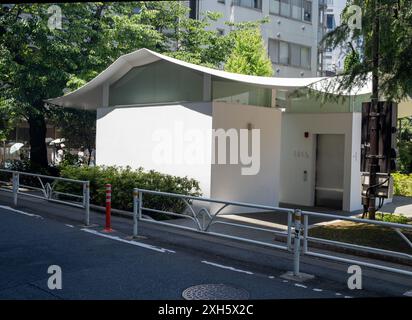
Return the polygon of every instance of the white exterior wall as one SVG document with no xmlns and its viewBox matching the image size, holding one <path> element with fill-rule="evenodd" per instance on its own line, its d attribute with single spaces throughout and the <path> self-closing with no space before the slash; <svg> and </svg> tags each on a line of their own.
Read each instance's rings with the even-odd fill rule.
<svg viewBox="0 0 412 320">
<path fill-rule="evenodd" d="M 314 206 L 314 200 L 315 172 L 316 156 L 316 147 L 315 134 L 344 134 L 345 138 L 344 155 L 343 210 L 350 211 L 361 209 L 360 184 L 360 143 L 361 113 L 334 113 L 302 114 L 284 113 L 282 117 L 282 132 L 281 175 L 280 202 L 295 204 L 306 206 Z M 304 182 L 304 170 L 307 170 L 307 180 Z M 309 138 L 304 137 L 304 132 L 309 132 Z"/>
<path fill-rule="evenodd" d="M 262 25 L 261 29 L 263 38 L 267 47 L 269 38 L 285 41 L 311 47 L 311 70 L 306 69 L 280 65 L 276 65 L 276 69 L 281 70 L 274 75 L 276 76 L 283 77 L 310 77 L 317 76 L 318 61 L 318 45 L 321 36 L 318 32 L 319 28 L 318 0 L 312 0 L 312 22 L 310 23 L 291 19 L 269 13 L 269 0 L 262 0 L 262 10 L 260 10 L 233 5 L 231 0 L 226 0 L 225 3 L 221 3 L 216 0 L 199 0 L 199 10 L 200 14 L 206 11 L 220 12 L 224 15 L 216 23 L 212 24 L 212 28 L 217 29 L 221 29 L 227 32 L 231 29 L 224 23 L 229 21 L 236 22 L 261 20 L 265 17 L 269 17 L 269 22 Z"/>
<path fill-rule="evenodd" d="M 146 170 L 152 169 L 164 173 L 183 177 L 187 176 L 199 181 L 204 196 L 210 197 L 211 157 L 211 151 L 212 107 L 211 103 L 190 103 L 169 105 L 108 108 L 97 108 L 96 155 L 96 165 L 105 165 L 128 166 L 136 169 L 141 166 Z M 156 141 L 156 132 L 162 136 L 166 133 L 170 133 L 170 141 L 160 140 L 167 142 L 163 145 L 170 145 L 173 156 L 182 157 L 175 164 L 173 160 L 168 163 L 159 163 L 154 157 L 160 141 Z M 195 141 L 193 136 L 187 137 L 179 147 L 179 128 L 183 128 L 186 133 L 193 129 L 202 132 L 203 141 L 199 143 Z M 189 164 L 185 162 L 189 157 L 188 153 L 192 152 L 194 144 L 203 150 L 203 163 L 198 163 Z"/>
<path fill-rule="evenodd" d="M 264 205 L 278 206 L 279 200 L 280 184 L 280 179 L 279 175 L 280 165 L 281 127 L 281 112 L 276 109 L 244 105 L 214 102 L 213 107 L 213 129 L 219 128 L 228 129 L 232 128 L 239 129 L 247 129 L 250 122 L 253 129 L 260 129 L 260 171 L 255 175 L 242 175 L 241 170 L 244 166 L 240 164 L 212 164 L 211 194 L 213 198 L 223 199 L 233 201 L 256 203 Z M 245 211 L 259 211 L 250 208 Z M 238 212 L 242 210 L 232 210 Z M 227 212 L 231 210 L 224 210 Z"/>
</svg>

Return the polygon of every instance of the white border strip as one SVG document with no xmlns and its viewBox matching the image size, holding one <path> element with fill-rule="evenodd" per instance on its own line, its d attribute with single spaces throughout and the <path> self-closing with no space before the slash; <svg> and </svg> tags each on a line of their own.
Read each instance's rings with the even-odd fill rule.
<svg viewBox="0 0 412 320">
<path fill-rule="evenodd" d="M 12 207 L 0 205 L 0 209 L 3 209 L 11 211 L 24 215 L 32 217 L 34 217 L 42 219 L 44 218 L 38 215 L 29 213 L 12 208 Z"/>
<path fill-rule="evenodd" d="M 164 253 L 175 253 L 175 251 L 163 248 L 157 247 L 147 244 L 131 240 L 126 240 L 121 238 L 117 236 L 113 236 L 106 234 L 101 233 L 95 230 L 84 228 L 83 228 L 79 230 L 81 230 L 85 232 L 100 236 L 106 238 L 114 240 L 132 245 L 137 246 L 159 252 Z"/>
<path fill-rule="evenodd" d="M 252 272 L 243 270 L 234 268 L 229 266 L 226 266 L 211 262 L 203 260 L 202 263 L 210 265 L 221 268 L 226 269 L 237 272 L 244 273 L 252 275 L 254 273 Z"/>
</svg>

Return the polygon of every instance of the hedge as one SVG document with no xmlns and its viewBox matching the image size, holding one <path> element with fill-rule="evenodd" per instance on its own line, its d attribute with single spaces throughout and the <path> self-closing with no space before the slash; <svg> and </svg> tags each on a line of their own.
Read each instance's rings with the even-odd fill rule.
<svg viewBox="0 0 412 320">
<path fill-rule="evenodd" d="M 405 196 L 412 196 L 412 174 L 392 173 L 392 175 L 394 179 L 394 195 Z"/>
<path fill-rule="evenodd" d="M 67 178 L 79 180 L 86 180 L 90 181 L 90 189 L 91 203 L 102 206 L 105 206 L 105 184 L 109 183 L 112 187 L 112 207 L 118 209 L 131 211 L 133 207 L 132 194 L 133 188 L 145 189 L 194 196 L 201 196 L 199 184 L 196 180 L 185 177 L 179 177 L 160 173 L 153 170 L 149 171 L 145 171 L 141 168 L 134 170 L 129 167 L 105 166 L 88 167 L 86 166 L 64 166 L 60 168 L 60 176 Z M 144 194 L 144 206 L 150 208 L 178 213 L 182 213 L 185 208 L 185 204 L 180 200 L 176 198 L 156 195 Z M 81 194 L 81 186 L 70 183 L 60 183 L 55 187 L 57 191 Z"/>
</svg>

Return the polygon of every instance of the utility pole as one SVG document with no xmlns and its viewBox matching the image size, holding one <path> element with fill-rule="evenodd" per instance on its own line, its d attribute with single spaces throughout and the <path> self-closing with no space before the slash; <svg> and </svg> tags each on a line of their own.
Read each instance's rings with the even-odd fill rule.
<svg viewBox="0 0 412 320">
<path fill-rule="evenodd" d="M 367 195 L 368 197 L 368 215 L 369 219 L 375 219 L 376 207 L 376 200 L 377 190 L 376 186 L 378 183 L 377 174 L 380 170 L 379 165 L 379 137 L 380 133 L 379 122 L 380 117 L 379 96 L 379 34 L 380 30 L 379 7 L 379 0 L 373 0 L 374 19 L 373 22 L 372 47 L 372 90 L 370 114 L 369 116 L 370 122 L 370 143 L 369 156 L 370 160 L 369 173 L 369 191 Z"/>
</svg>

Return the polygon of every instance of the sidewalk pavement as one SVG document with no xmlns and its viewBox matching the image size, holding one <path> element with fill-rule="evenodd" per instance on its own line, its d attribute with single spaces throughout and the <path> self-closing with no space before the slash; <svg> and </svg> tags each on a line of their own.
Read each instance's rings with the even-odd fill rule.
<svg viewBox="0 0 412 320">
<path fill-rule="evenodd" d="M 385 204 L 380 211 L 384 212 L 385 213 L 392 213 L 401 214 L 408 217 L 412 218 L 412 197 L 395 196 L 393 199 L 392 203 Z"/>
</svg>

